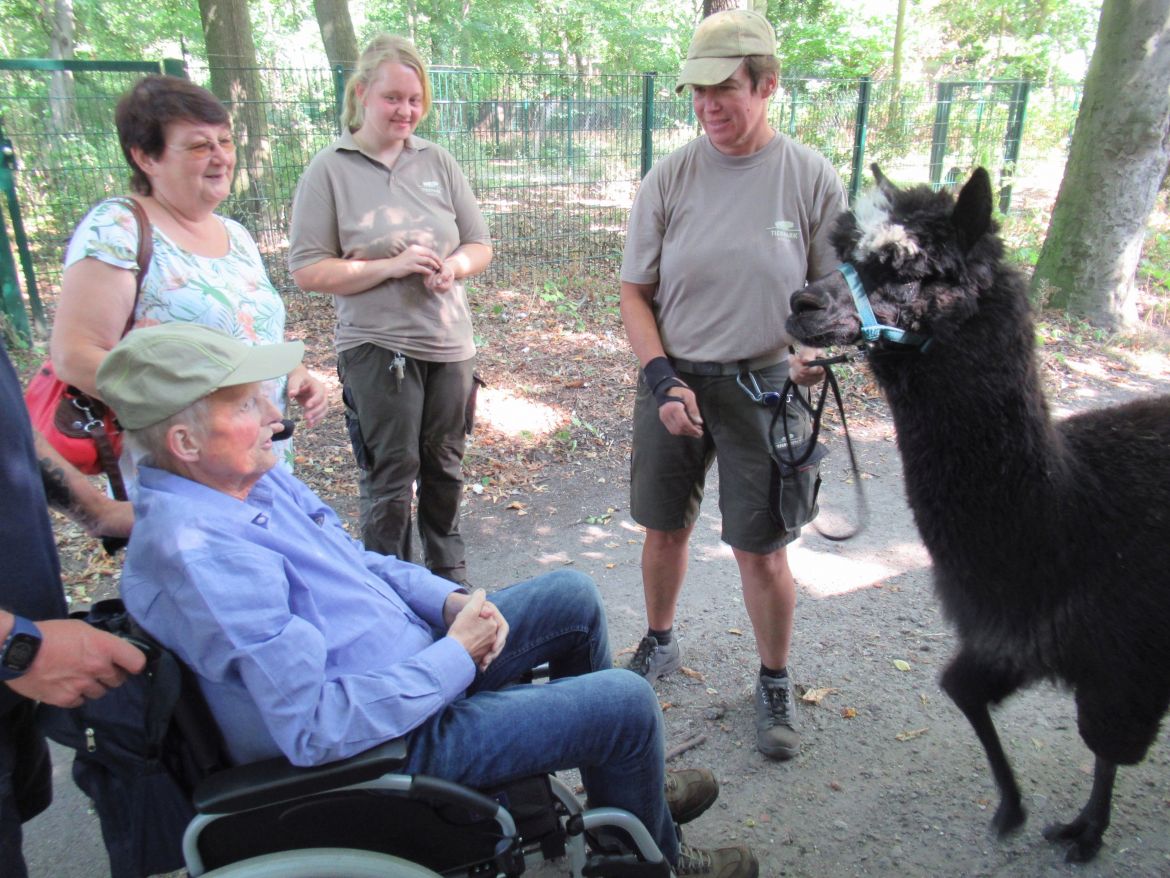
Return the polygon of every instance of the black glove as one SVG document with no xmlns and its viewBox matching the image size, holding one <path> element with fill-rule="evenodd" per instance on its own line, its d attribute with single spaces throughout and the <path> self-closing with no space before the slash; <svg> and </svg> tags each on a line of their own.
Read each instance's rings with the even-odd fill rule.
<svg viewBox="0 0 1170 878">
<path fill-rule="evenodd" d="M 671 402 L 683 403 L 682 398 L 666 395 L 669 389 L 675 387 L 687 387 L 686 383 L 680 378 L 667 357 L 661 356 L 653 359 L 646 364 L 643 369 L 647 385 L 654 396 L 659 407 Z"/>
</svg>

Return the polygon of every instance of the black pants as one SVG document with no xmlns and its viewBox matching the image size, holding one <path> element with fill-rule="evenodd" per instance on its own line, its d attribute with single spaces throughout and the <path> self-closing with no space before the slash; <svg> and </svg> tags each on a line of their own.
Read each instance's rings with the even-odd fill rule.
<svg viewBox="0 0 1170 878">
<path fill-rule="evenodd" d="M 33 702 L 22 702 L 0 718 L 0 872 L 9 878 L 26 878 L 27 872 L 22 853 L 22 825 L 48 807 L 52 799 L 51 764 L 47 744 L 37 728 L 33 717 L 34 707 Z"/>
<path fill-rule="evenodd" d="M 395 353 L 369 343 L 340 353 L 337 368 L 342 381 L 347 421 L 360 473 L 361 535 L 366 548 L 412 561 L 411 513 L 412 483 L 417 482 L 418 526 L 426 567 L 451 579 L 463 579 L 466 569 L 464 541 L 459 531 L 459 512 L 462 495 L 462 461 L 465 448 L 466 404 L 472 390 L 474 358 L 454 363 L 435 363 L 406 357 L 401 381 L 391 367 Z"/>
</svg>

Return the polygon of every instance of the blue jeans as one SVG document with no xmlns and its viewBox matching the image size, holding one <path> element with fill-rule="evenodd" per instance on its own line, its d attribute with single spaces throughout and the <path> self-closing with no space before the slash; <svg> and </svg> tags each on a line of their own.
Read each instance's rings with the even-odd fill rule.
<svg viewBox="0 0 1170 878">
<path fill-rule="evenodd" d="M 448 706 L 410 733 L 407 769 L 486 789 L 526 776 L 579 767 L 591 805 L 620 807 L 639 817 L 671 864 L 678 859 L 678 837 L 664 797 L 664 739 L 660 706 L 650 685 L 641 676 L 612 667 L 604 611 L 597 588 L 588 577 L 573 571 L 559 571 L 506 588 L 489 596 L 510 624 L 504 652 L 473 683 L 466 696 Z M 512 685 L 523 673 L 544 662 L 549 662 L 551 680 L 546 684 Z"/>
</svg>

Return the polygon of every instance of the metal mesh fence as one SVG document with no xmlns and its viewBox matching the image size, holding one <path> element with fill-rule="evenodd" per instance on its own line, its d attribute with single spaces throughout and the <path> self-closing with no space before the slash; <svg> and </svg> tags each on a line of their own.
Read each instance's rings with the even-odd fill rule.
<svg viewBox="0 0 1170 878">
<path fill-rule="evenodd" d="M 439 68 L 432 71 L 434 107 L 418 132 L 450 149 L 468 176 L 483 208 L 495 243 L 494 272 L 540 264 L 614 257 L 621 253 L 628 208 L 644 169 L 699 133 L 688 95 L 675 96 L 673 78 L 648 74 L 582 76 L 564 73 L 501 73 Z M 1016 82 L 902 83 L 787 78 L 769 111 L 773 127 L 826 154 L 854 193 L 874 160 L 895 182 L 947 184 L 984 164 L 1008 195 L 1012 186 L 1060 176 L 1077 106 L 1077 90 L 1030 89 Z M 25 62 L 0 62 L 0 122 L 17 161 L 16 198 L 28 241 L 28 261 L 42 290 L 59 284 L 62 256 L 71 230 L 94 202 L 127 189 L 128 174 L 113 128 L 113 105 L 147 65 L 89 63 L 89 68 L 72 72 L 73 98 L 66 102 L 52 100 L 52 71 L 11 68 Z M 341 72 L 317 68 L 258 70 L 265 99 L 250 106 L 227 104 L 237 119 L 246 118 L 254 129 L 236 157 L 250 184 L 220 208 L 241 221 L 255 235 L 277 288 L 293 289 L 286 265 L 289 211 L 296 184 L 309 159 L 336 136 Z M 187 75 L 207 85 L 209 71 L 192 67 Z"/>
</svg>

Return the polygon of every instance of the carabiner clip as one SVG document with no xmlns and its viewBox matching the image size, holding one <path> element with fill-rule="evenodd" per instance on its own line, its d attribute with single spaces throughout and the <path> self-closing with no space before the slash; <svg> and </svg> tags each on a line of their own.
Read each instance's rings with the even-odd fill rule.
<svg viewBox="0 0 1170 878">
<path fill-rule="evenodd" d="M 781 393 L 774 391 L 762 391 L 754 374 L 748 370 L 743 370 L 736 375 L 736 383 L 740 388 L 754 403 L 770 407 L 776 407 L 781 402 Z M 745 375 L 750 382 L 750 386 L 744 381 Z"/>
</svg>

